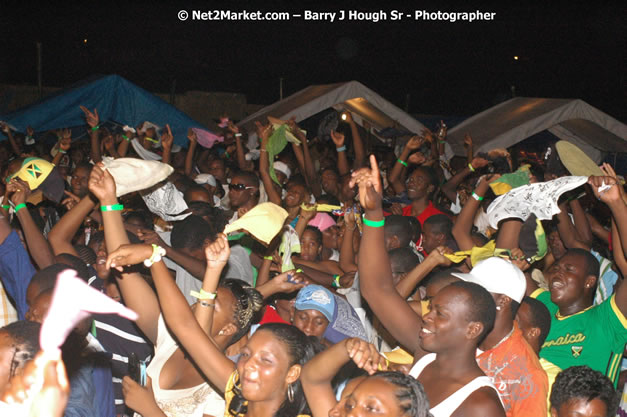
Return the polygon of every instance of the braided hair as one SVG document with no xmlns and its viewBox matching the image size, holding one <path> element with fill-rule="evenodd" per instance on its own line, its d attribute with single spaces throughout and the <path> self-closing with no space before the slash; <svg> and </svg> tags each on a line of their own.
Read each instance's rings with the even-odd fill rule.
<svg viewBox="0 0 627 417">
<path fill-rule="evenodd" d="M 396 386 L 395 394 L 399 407 L 405 416 L 412 417 L 430 417 L 428 400 L 422 385 L 418 380 L 412 377 L 396 371 L 385 371 L 374 374 L 371 378 L 382 378 L 387 382 Z"/>
<path fill-rule="evenodd" d="M 39 341 L 39 335 L 41 326 L 39 323 L 22 320 L 14 322 L 1 328 L 0 331 L 6 333 L 13 341 L 12 345 L 13 351 L 12 358 L 10 363 L 9 378 L 11 378 L 18 374 L 24 367 L 28 361 L 32 360 L 40 350 Z"/>
</svg>

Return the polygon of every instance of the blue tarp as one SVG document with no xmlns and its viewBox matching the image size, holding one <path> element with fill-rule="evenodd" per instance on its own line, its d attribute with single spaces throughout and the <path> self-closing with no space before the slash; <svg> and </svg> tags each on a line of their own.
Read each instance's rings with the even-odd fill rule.
<svg viewBox="0 0 627 417">
<path fill-rule="evenodd" d="M 85 116 L 79 106 L 83 105 L 92 111 L 97 108 L 101 123 L 108 122 L 135 127 L 144 121 L 149 121 L 162 127 L 169 124 L 177 144 L 187 147 L 187 129 L 192 127 L 208 129 L 163 100 L 117 75 L 109 75 L 81 82 L 28 106 L 8 114 L 0 115 L 0 120 L 6 121 L 20 132 L 25 133 L 27 126 L 31 126 L 37 133 L 63 128 L 86 127 Z M 78 137 L 73 131 L 73 137 Z"/>
</svg>

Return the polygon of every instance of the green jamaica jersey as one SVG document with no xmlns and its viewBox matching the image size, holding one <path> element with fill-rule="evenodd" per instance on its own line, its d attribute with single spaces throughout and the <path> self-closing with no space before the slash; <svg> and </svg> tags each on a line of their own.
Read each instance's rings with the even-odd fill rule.
<svg viewBox="0 0 627 417">
<path fill-rule="evenodd" d="M 625 344 L 627 340 L 627 320 L 615 303 L 615 296 L 610 297 L 600 304 L 586 309 L 578 313 L 565 317 L 559 316 L 558 307 L 550 300 L 550 292 L 545 290 L 538 290 L 530 295 L 545 304 L 552 316 L 551 329 L 540 351 L 540 357 L 555 364 L 562 369 L 574 366 L 586 365 L 607 375 L 616 387 Z"/>
</svg>

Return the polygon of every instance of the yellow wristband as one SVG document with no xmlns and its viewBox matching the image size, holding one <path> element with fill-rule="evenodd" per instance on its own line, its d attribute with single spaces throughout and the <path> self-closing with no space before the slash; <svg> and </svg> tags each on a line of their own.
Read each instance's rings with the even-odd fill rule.
<svg viewBox="0 0 627 417">
<path fill-rule="evenodd" d="M 198 292 L 194 291 L 190 291 L 190 295 L 200 300 L 214 300 L 217 296 L 217 292 L 210 293 L 205 291 L 201 288 Z"/>
</svg>

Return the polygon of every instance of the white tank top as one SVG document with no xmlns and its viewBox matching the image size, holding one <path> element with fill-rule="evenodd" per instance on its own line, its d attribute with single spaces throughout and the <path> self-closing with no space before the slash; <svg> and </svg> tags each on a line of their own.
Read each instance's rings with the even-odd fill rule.
<svg viewBox="0 0 627 417">
<path fill-rule="evenodd" d="M 474 379 L 429 410 L 433 417 L 450 417 L 468 397 L 475 391 L 483 387 L 489 387 L 493 388 L 498 396 L 498 392 L 492 383 L 489 377 L 485 376 L 481 376 Z M 436 357 L 435 352 L 424 356 L 416 362 L 410 371 L 409 375 L 415 378 L 417 378 L 427 366 L 434 361 Z"/>
</svg>

